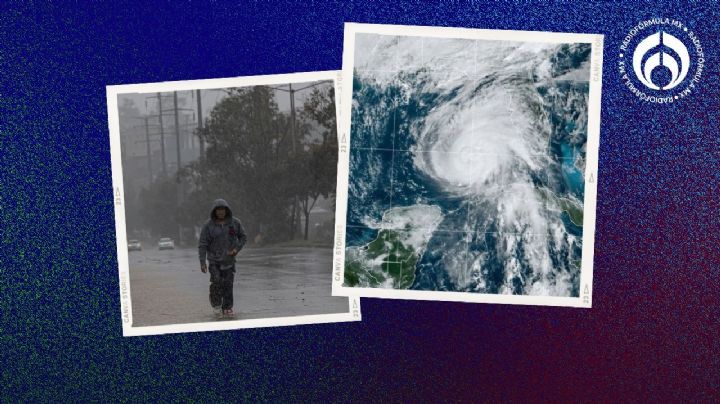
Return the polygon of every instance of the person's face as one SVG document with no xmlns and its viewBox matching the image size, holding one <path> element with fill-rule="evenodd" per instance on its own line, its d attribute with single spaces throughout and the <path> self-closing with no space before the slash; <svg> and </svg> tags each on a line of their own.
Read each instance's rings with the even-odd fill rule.
<svg viewBox="0 0 720 404">
<path fill-rule="evenodd" d="M 226 215 L 227 210 L 223 207 L 220 207 L 216 209 L 216 217 L 219 219 L 224 219 Z"/>
</svg>

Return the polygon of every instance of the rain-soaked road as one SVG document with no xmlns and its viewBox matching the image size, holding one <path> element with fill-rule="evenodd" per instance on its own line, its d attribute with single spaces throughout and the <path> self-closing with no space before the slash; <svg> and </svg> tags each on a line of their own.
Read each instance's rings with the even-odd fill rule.
<svg viewBox="0 0 720 404">
<path fill-rule="evenodd" d="M 234 309 L 237 319 L 248 319 L 348 312 L 348 297 L 331 297 L 332 248 L 267 247 L 263 248 L 246 248 L 238 255 L 234 283 Z M 132 251 L 129 255 L 130 288 L 133 318 L 133 326 L 148 326 L 215 321 L 209 303 L 209 273 L 201 273 L 196 249 L 180 249 L 159 251 L 155 248 L 147 248 L 142 251 Z"/>
</svg>

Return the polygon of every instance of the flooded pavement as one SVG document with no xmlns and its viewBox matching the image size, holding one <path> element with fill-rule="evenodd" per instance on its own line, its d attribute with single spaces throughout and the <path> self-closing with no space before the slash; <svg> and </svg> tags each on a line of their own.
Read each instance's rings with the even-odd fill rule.
<svg viewBox="0 0 720 404">
<path fill-rule="evenodd" d="M 332 248 L 275 247 L 246 248 L 238 255 L 234 283 L 234 308 L 236 320 L 348 312 L 348 297 L 331 297 Z M 196 249 L 159 250 L 152 248 L 129 253 L 130 291 L 132 304 L 133 326 L 150 326 L 215 321 L 209 302 L 209 273 L 201 273 Z"/>
</svg>

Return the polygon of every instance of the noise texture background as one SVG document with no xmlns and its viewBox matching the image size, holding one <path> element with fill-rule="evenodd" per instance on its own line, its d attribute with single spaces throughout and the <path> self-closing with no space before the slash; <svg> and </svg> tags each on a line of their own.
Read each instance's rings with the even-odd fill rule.
<svg viewBox="0 0 720 404">
<path fill-rule="evenodd" d="M 720 397 L 720 281 L 719 106 L 718 8 L 660 2 L 636 4 L 492 4 L 456 2 L 448 4 L 378 2 L 259 4 L 123 4 L 78 6 L 3 2 L 0 9 L 0 401 L 129 400 L 360 400 L 407 401 L 433 397 L 451 401 L 490 400 L 688 400 L 717 401 Z M 105 85 L 340 69 L 344 21 L 605 34 L 605 43 L 593 309 L 362 299 L 364 321 L 356 323 L 122 338 L 110 160 L 105 94 Z M 617 69 L 619 46 L 626 33 L 641 20 L 653 17 L 676 18 L 695 30 L 704 45 L 707 65 L 697 93 L 669 106 L 641 102 L 622 85 Z"/>
</svg>

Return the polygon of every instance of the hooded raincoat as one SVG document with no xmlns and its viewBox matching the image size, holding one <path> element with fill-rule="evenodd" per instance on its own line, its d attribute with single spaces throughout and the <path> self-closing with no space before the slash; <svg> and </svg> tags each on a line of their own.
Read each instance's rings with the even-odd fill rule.
<svg viewBox="0 0 720 404">
<path fill-rule="evenodd" d="M 199 259 L 201 264 L 205 263 L 206 259 L 212 264 L 219 265 L 220 269 L 224 270 L 232 268 L 235 263 L 235 256 L 229 253 L 234 249 L 240 251 L 248 240 L 244 229 L 239 219 L 233 217 L 232 212 L 227 202 L 221 198 L 214 201 L 213 206 L 210 212 L 210 218 L 204 225 L 201 231 L 198 247 Z M 224 222 L 220 224 L 216 222 L 217 218 L 215 212 L 218 207 L 224 207 L 227 211 Z"/>
</svg>

